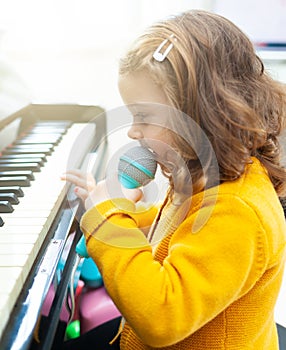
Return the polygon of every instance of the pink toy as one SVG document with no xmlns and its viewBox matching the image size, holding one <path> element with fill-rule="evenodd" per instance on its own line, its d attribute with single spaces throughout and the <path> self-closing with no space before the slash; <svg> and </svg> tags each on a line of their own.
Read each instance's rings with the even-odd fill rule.
<svg viewBox="0 0 286 350">
<path fill-rule="evenodd" d="M 47 316 L 49 315 L 50 310 L 55 294 L 54 286 L 52 284 L 49 289 L 46 297 L 43 304 L 42 309 L 42 315 Z M 80 301 L 80 297 L 84 287 L 84 282 L 80 280 L 79 279 L 78 284 L 75 293 L 75 306 L 76 304 L 75 314 L 73 319 L 78 319 L 79 317 L 79 309 L 78 311 Z M 60 320 L 65 321 L 63 322 L 68 322 L 70 315 L 69 311 L 67 309 L 65 304 L 64 304 L 61 310 L 60 316 Z"/>
<path fill-rule="evenodd" d="M 88 288 L 81 294 L 80 307 L 80 314 L 81 334 L 82 334 L 98 326 L 103 323 L 120 316 L 120 313 L 105 290 L 104 286 L 96 289 Z"/>
</svg>

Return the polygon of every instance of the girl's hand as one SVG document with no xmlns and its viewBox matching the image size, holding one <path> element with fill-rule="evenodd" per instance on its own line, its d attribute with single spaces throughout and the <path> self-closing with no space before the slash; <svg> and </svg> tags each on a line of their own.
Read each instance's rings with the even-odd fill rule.
<svg viewBox="0 0 286 350">
<path fill-rule="evenodd" d="M 96 186 L 96 183 L 94 178 L 92 174 L 83 172 L 77 169 L 73 169 L 66 172 L 66 173 L 62 174 L 61 179 L 71 183 L 75 185 L 74 190 L 75 194 L 84 202 L 88 197 L 90 192 L 92 192 Z"/>
<path fill-rule="evenodd" d="M 130 200 L 136 203 L 142 198 L 143 194 L 140 189 L 127 189 L 122 186 L 118 180 L 117 176 L 103 180 L 97 183 L 96 182 L 92 174 L 83 172 L 79 170 L 75 169 L 74 170 L 70 170 L 61 176 L 61 179 L 70 182 L 75 185 L 74 191 L 77 196 L 82 200 L 87 210 L 99 203 L 109 199 L 116 198 L 125 198 Z"/>
</svg>

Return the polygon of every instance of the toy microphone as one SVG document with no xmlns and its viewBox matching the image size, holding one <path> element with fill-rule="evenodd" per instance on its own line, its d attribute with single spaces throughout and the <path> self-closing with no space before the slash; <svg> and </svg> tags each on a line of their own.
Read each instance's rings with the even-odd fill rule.
<svg viewBox="0 0 286 350">
<path fill-rule="evenodd" d="M 154 179 L 157 167 L 157 163 L 154 155 L 151 151 L 146 148 L 140 146 L 136 146 L 128 150 L 120 157 L 118 167 L 118 177 L 121 184 L 126 188 L 131 189 L 136 188 L 147 185 L 151 181 Z"/>
</svg>

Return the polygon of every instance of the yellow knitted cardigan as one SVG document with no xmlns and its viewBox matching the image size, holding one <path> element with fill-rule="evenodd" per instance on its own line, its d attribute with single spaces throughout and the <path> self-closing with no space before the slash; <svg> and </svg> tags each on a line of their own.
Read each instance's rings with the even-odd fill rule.
<svg viewBox="0 0 286 350">
<path fill-rule="evenodd" d="M 273 312 L 283 273 L 285 250 L 285 237 L 286 227 L 282 208 L 265 170 L 255 157 L 252 164 L 247 166 L 245 173 L 240 179 L 226 183 L 193 196 L 190 201 L 190 207 L 183 221 L 172 225 L 173 218 L 176 222 L 176 215 L 168 216 L 169 224 L 158 225 L 158 231 L 166 230 L 160 242 L 156 241 L 156 248 L 152 252 L 152 247 L 139 227 L 150 225 L 154 217 L 154 207 L 148 212 L 135 213 L 134 204 L 124 198 L 106 201 L 87 211 L 81 220 L 81 226 L 86 238 L 88 251 L 100 270 L 107 291 L 126 320 L 121 336 L 120 345 L 122 350 L 162 348 L 167 349 L 193 349 L 197 350 L 226 349 L 278 350 L 278 341 Z M 167 216 L 168 208 L 162 214 L 162 221 Z"/>
</svg>

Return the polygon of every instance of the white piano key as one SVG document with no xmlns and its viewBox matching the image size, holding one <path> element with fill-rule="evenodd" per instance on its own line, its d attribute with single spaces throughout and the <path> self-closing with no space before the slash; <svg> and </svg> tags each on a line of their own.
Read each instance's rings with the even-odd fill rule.
<svg viewBox="0 0 286 350">
<path fill-rule="evenodd" d="M 9 296 L 9 300 L 8 301 L 9 305 L 8 306 L 10 310 L 11 310 L 13 306 L 13 302 L 11 302 L 11 299 L 15 299 L 14 296 L 15 295 L 19 294 L 19 293 L 21 290 L 21 284 L 16 281 L 18 280 L 9 278 L 5 280 L 3 280 L 3 282 L 0 293 L 0 298 L 2 297 Z"/>
<path fill-rule="evenodd" d="M 32 255 L 27 254 L 23 254 L 19 255 L 20 254 L 17 254 L 13 255 L 0 255 L 0 266 L 3 267 L 20 267 L 22 270 L 22 274 L 23 278 L 27 278 L 29 272 L 32 266 L 34 257 L 32 253 Z"/>
<path fill-rule="evenodd" d="M 26 244 L 18 244 L 0 243 L 0 255 L 3 256 L 7 255 L 26 254 L 24 255 L 30 254 L 32 253 L 34 249 L 34 245 L 25 243 Z M 1 281 L 1 277 L 0 279 Z"/>
<path fill-rule="evenodd" d="M 10 299 L 11 299 L 10 295 L 5 294 L 1 295 L 0 293 L 0 316 L 1 314 L 0 321 L 0 333 L 1 335 L 9 319 L 9 315 L 10 315 L 12 309 L 10 304 Z"/>
<path fill-rule="evenodd" d="M 29 257 L 27 254 L 18 255 L 20 254 L 16 254 L 14 255 L 0 255 L 0 266 L 3 267 L 24 267 Z"/>
<path fill-rule="evenodd" d="M 5 225 L 9 227 L 4 227 L 0 228 L 0 237 L 5 234 L 6 235 L 20 234 L 19 233 L 19 226 L 9 225 Z M 42 226 L 32 225 L 34 226 L 29 225 L 27 226 L 21 226 L 21 235 L 26 234 L 35 234 L 40 232 L 42 228 Z"/>
<path fill-rule="evenodd" d="M 28 200 L 28 197 L 23 198 L 23 200 L 20 199 L 20 203 L 16 205 L 13 205 L 14 211 L 8 215 L 14 215 L 18 212 L 23 211 L 31 211 L 35 209 L 40 210 L 50 210 L 54 205 L 58 199 L 58 197 L 54 196 L 53 197 L 43 196 L 40 194 L 31 194 L 31 201 Z M 29 192 L 24 194 L 28 196 Z"/>
<path fill-rule="evenodd" d="M 45 217 L 18 217 L 17 214 L 15 218 L 15 216 L 11 217 L 5 217 L 6 219 L 4 220 L 5 224 L 2 228 L 1 227 L 0 234 L 5 231 L 5 226 L 10 224 L 14 226 L 17 226 L 34 225 L 43 227 L 47 220 L 47 218 Z M 21 232 L 21 227 L 19 227 L 19 232 Z M 2 213 L 1 216 L 2 218 Z"/>
<path fill-rule="evenodd" d="M 41 246 L 50 226 L 50 222 L 54 219 L 51 217 L 48 218 L 44 217 L 24 217 L 22 218 L 5 219 L 5 225 L 9 225 L 10 221 L 12 226 L 5 230 L 1 229 L 6 227 L 5 226 L 0 229 L 0 243 L 9 243 L 14 244 L 21 243 L 23 244 L 28 243 L 32 243 L 35 247 L 38 252 Z"/>
<path fill-rule="evenodd" d="M 0 291 L 0 298 L 4 295 L 11 295 L 11 294 L 16 292 L 16 293 L 20 292 L 22 283 L 23 283 L 22 269 L 19 267 L 0 267 L 0 280 L 2 281 Z M 12 308 L 13 305 L 8 305 Z"/>
<path fill-rule="evenodd" d="M 21 243 L 25 244 L 26 243 L 30 243 L 35 245 L 37 241 L 39 236 L 36 232 L 36 234 L 22 234 L 18 232 L 19 233 L 11 234 L 0 234 L 0 244 L 3 243 L 15 243 L 13 244 Z M 1 263 L 0 266 L 1 268 Z"/>
<path fill-rule="evenodd" d="M 11 260 L 13 256 L 19 256 L 28 255 L 30 260 L 31 258 L 33 263 L 34 259 L 35 260 L 39 250 L 39 246 L 34 242 L 18 241 L 16 242 L 7 240 L 6 242 L 0 241 L 0 262 L 6 261 L 5 260 L 5 258 L 8 264 Z M 0 268 L 4 266 L 7 266 L 6 263 L 3 265 L 0 264 Z"/>
<path fill-rule="evenodd" d="M 0 243 L 0 267 L 20 267 L 22 270 L 22 274 L 23 278 L 26 278 L 33 263 L 36 257 L 38 251 L 37 247 L 33 244 L 21 243 L 23 244 L 17 243 Z M 1 250 L 5 248 L 11 253 L 7 254 L 1 254 Z M 20 247 L 22 247 L 22 252 L 20 248 Z M 15 246 L 15 248 L 12 247 Z"/>
<path fill-rule="evenodd" d="M 46 218 L 49 216 L 50 212 L 51 211 L 45 210 L 36 210 L 32 211 L 28 209 L 22 208 L 21 210 L 17 210 L 17 218 L 34 218 L 32 217 L 41 218 Z M 4 219 L 9 219 L 10 214 L 1 214 L 2 219 L 5 221 L 7 221 Z"/>
<path fill-rule="evenodd" d="M 22 270 L 20 267 L 0 267 L 0 280 L 2 281 L 0 291 L 0 335 L 3 330 L 8 320 L 10 314 L 23 285 L 24 281 Z"/>
</svg>

